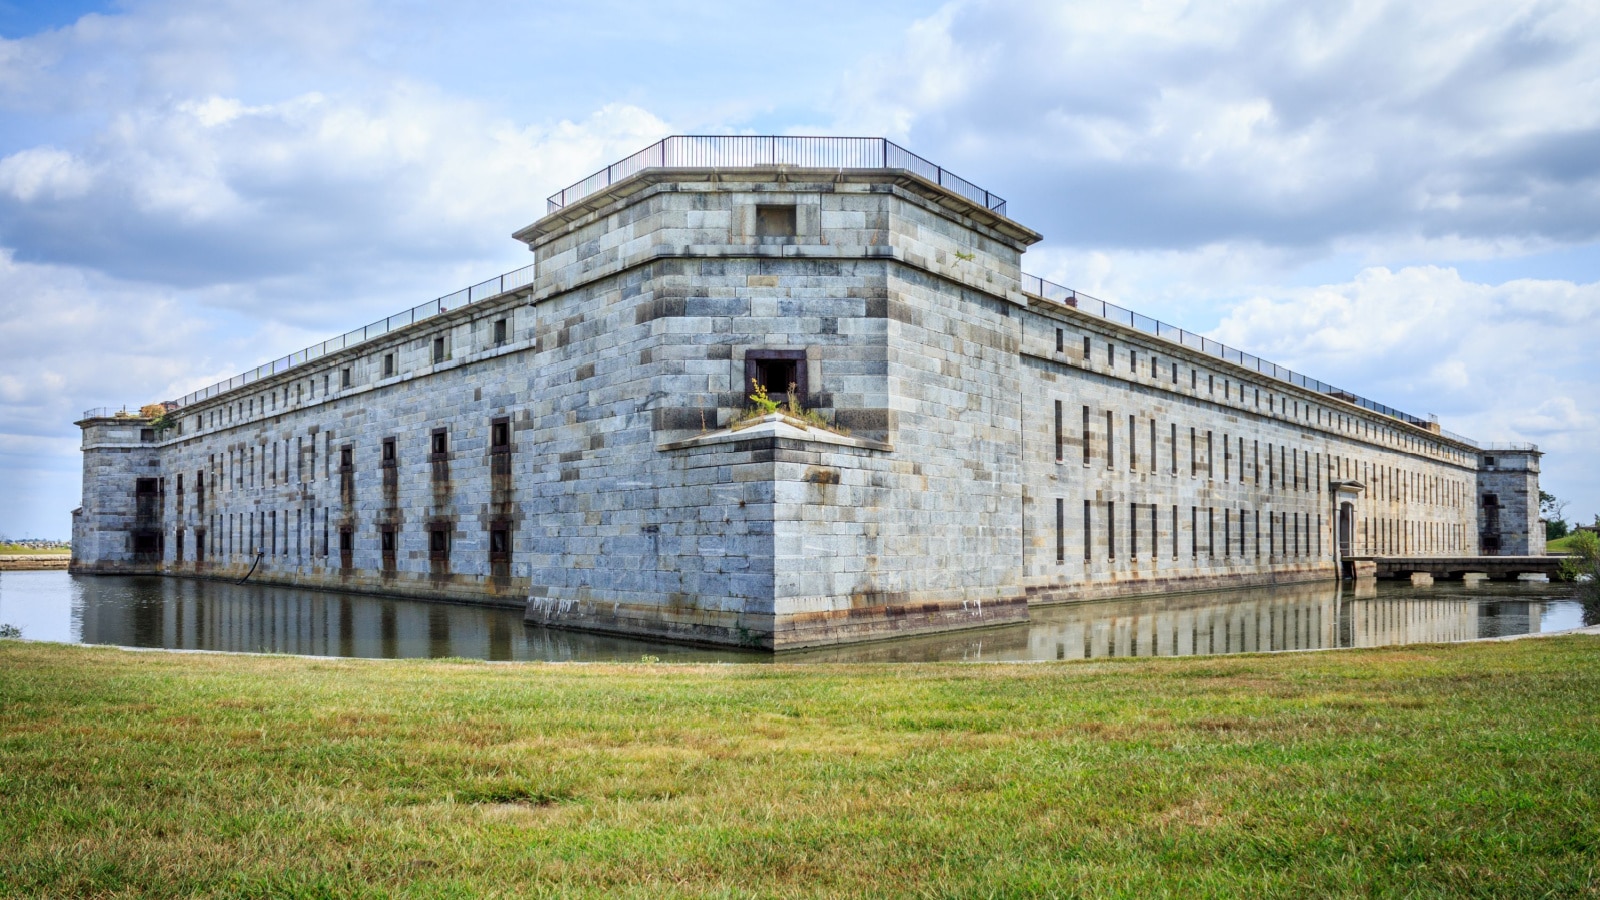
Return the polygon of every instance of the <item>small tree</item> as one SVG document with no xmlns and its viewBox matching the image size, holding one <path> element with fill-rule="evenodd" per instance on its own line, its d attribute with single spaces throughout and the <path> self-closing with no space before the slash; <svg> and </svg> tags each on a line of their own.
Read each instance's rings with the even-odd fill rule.
<svg viewBox="0 0 1600 900">
<path fill-rule="evenodd" d="M 1570 532 L 1570 525 L 1564 518 L 1564 510 L 1569 505 L 1568 501 L 1561 500 L 1552 494 L 1541 490 L 1539 493 L 1541 517 L 1545 520 L 1547 542 L 1565 537 Z"/>
<path fill-rule="evenodd" d="M 1559 576 L 1563 581 L 1580 581 L 1580 591 L 1588 601 L 1600 602 L 1600 536 L 1593 532 L 1585 531 L 1576 533 L 1570 544 L 1571 554 L 1562 560 Z"/>
</svg>

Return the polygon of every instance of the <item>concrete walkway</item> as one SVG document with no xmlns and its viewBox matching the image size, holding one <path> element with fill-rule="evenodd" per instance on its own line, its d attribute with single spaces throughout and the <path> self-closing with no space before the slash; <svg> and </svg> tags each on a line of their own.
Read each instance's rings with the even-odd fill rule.
<svg viewBox="0 0 1600 900">
<path fill-rule="evenodd" d="M 69 554 L 16 554 L 14 555 L 0 555 L 0 571 L 59 570 L 68 568 L 71 558 Z"/>
</svg>

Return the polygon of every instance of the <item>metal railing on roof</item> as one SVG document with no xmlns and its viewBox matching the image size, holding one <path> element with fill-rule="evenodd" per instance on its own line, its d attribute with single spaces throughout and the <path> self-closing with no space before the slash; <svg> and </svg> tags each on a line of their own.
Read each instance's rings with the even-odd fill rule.
<svg viewBox="0 0 1600 900">
<path fill-rule="evenodd" d="M 1001 215 L 1006 215 L 1006 201 L 885 138 L 758 136 L 708 136 L 672 135 L 548 197 L 548 212 L 554 212 L 641 171 L 654 168 L 764 168 L 784 166 L 824 169 L 905 169 Z"/>
<path fill-rule="evenodd" d="M 177 400 L 164 402 L 169 410 L 180 409 L 262 379 L 285 372 L 295 367 L 335 352 L 368 342 L 395 330 L 450 310 L 481 301 L 525 286 L 534 280 L 535 265 L 529 265 L 425 303 L 291 354 L 189 394 Z M 116 416 L 110 407 L 103 407 L 85 411 L 85 418 Z"/>
<path fill-rule="evenodd" d="M 97 407 L 84 411 L 83 419 L 96 418 L 122 418 L 137 419 L 142 417 L 139 411 L 141 406 L 135 405 L 126 405 L 119 407 Z"/>
<path fill-rule="evenodd" d="M 1437 417 L 1424 419 L 1295 372 L 1287 368 L 1232 348 L 1210 339 L 1032 275 L 1022 274 L 1022 288 L 1025 292 L 1172 342 L 1302 388 L 1342 400 L 1387 417 L 1428 430 L 1437 425 Z M 1481 449 L 1486 448 L 1474 440 L 1440 429 L 1440 436 Z M 1534 450 L 1535 445 L 1502 445 L 1508 450 Z"/>
</svg>

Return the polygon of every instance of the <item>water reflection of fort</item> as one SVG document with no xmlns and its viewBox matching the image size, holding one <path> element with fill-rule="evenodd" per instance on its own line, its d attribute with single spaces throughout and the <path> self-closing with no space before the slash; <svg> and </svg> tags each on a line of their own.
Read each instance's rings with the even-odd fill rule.
<svg viewBox="0 0 1600 900">
<path fill-rule="evenodd" d="M 1286 586 L 1253 598 L 1233 593 L 1225 603 L 1213 595 L 1062 607 L 1055 616 L 1036 615 L 1028 636 L 1032 658 L 1083 659 L 1142 656 L 1177 656 L 1381 646 L 1459 641 L 1538 631 L 1543 604 L 1524 601 L 1485 602 L 1479 599 L 1379 598 L 1368 584 L 1353 591 L 1341 585 Z"/>
<path fill-rule="evenodd" d="M 599 657 L 637 659 L 642 650 L 692 658 L 726 655 L 585 634 L 524 627 L 522 609 L 505 609 L 267 587 L 244 587 L 183 579 L 119 578 L 75 580 L 83 587 L 80 608 L 82 642 L 166 648 L 356 657 L 411 658 L 456 657 L 495 660 L 579 660 Z"/>
<path fill-rule="evenodd" d="M 1539 631 L 1544 603 L 1491 596 L 1432 599 L 1412 593 L 1381 597 L 1370 582 L 1357 586 L 1321 583 L 1183 596 L 1168 596 L 1035 608 L 1027 625 L 978 633 L 903 640 L 837 650 L 825 649 L 797 654 L 789 658 L 823 661 L 1004 660 L 1065 660 L 1224 654 L 1459 641 Z"/>
<path fill-rule="evenodd" d="M 1539 631 L 1545 602 L 1492 591 L 1450 592 L 1441 596 L 1319 583 L 1206 594 L 1167 596 L 1034 608 L 1026 625 L 780 654 L 778 661 L 1062 660 L 1221 654 L 1459 641 Z M 174 578 L 74 578 L 74 635 L 83 642 L 153 647 L 356 657 L 457 657 L 496 660 L 637 660 L 643 654 L 674 661 L 751 660 L 771 657 L 524 626 L 519 610 L 178 579 Z"/>
<path fill-rule="evenodd" d="M 1333 647 L 1338 618 L 1335 592 L 1324 589 L 1294 588 L 1221 604 L 1216 597 L 1170 598 L 1157 603 L 1122 601 L 1077 609 L 1059 609 L 1059 620 L 1049 622 L 1041 616 L 1029 638 L 1034 653 L 1045 658 L 1072 659 L 1142 656 L 1180 656 Z"/>
</svg>

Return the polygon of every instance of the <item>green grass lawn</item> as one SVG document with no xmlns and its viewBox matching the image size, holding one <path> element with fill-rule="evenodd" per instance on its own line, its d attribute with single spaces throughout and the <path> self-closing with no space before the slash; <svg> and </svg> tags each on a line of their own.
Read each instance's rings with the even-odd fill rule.
<svg viewBox="0 0 1600 900">
<path fill-rule="evenodd" d="M 67 547 L 42 549 L 13 544 L 0 543 L 0 555 L 40 555 L 51 554 L 70 555 L 71 549 Z"/>
<path fill-rule="evenodd" d="M 1266 656 L 1021 665 L 637 666 L 338 660 L 149 653 L 0 641 L 0 891 L 9 896 L 954 896 L 1595 896 L 1600 877 L 1600 637 L 1576 636 L 1500 643 Z"/>
<path fill-rule="evenodd" d="M 1572 545 L 1573 540 L 1577 537 L 1577 533 L 1572 533 L 1558 539 L 1547 542 L 1547 553 L 1567 553 L 1574 552 L 1575 548 Z"/>
</svg>

